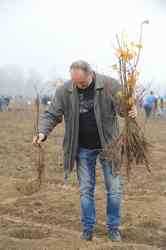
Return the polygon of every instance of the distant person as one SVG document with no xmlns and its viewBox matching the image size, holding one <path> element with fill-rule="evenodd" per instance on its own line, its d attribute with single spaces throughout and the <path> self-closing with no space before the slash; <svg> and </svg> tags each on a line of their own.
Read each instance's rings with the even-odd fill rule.
<svg viewBox="0 0 166 250">
<path fill-rule="evenodd" d="M 153 109 L 152 107 L 153 117 L 159 116 L 157 115 L 160 115 L 159 111 L 160 113 L 159 106 L 159 100 L 160 102 L 159 97 L 156 97 L 155 95 L 156 100 L 155 98 Z"/>
<path fill-rule="evenodd" d="M 164 97 L 161 97 L 161 95 L 158 99 L 158 110 L 157 115 L 161 117 L 165 116 L 165 107 L 164 102 L 165 104 L 164 99 Z"/>
<path fill-rule="evenodd" d="M 157 108 L 157 97 L 155 96 L 153 90 L 152 92 L 151 90 L 150 95 L 146 96 L 143 101 L 143 107 L 145 111 L 145 114 L 147 120 L 150 116 L 153 110 L 155 111 Z"/>
<path fill-rule="evenodd" d="M 50 100 L 49 96 L 45 95 L 43 97 L 42 95 L 41 102 L 44 106 L 47 106 L 49 101 L 50 101 Z"/>
<path fill-rule="evenodd" d="M 9 106 L 11 97 L 5 96 L 4 99 L 4 110 L 7 111 L 8 111 Z"/>
<path fill-rule="evenodd" d="M 41 117 L 39 128 L 39 135 L 34 137 L 33 142 L 36 145 L 41 144 L 47 137 L 56 125 L 61 122 L 64 115 L 65 126 L 66 130 L 64 140 L 64 166 L 66 175 L 72 171 L 75 161 L 77 164 L 77 171 L 80 188 L 81 221 L 83 228 L 83 232 L 81 238 L 84 240 L 92 240 L 96 218 L 95 198 L 96 168 L 96 161 L 98 156 L 102 167 L 107 195 L 107 222 L 108 238 L 113 241 L 120 241 L 121 237 L 119 229 L 121 217 L 122 187 L 122 178 L 119 173 L 113 174 L 112 167 L 113 162 L 108 161 L 100 155 L 101 150 L 112 141 L 112 137 L 118 134 L 119 128 L 117 114 L 123 115 L 123 108 L 119 103 L 120 84 L 114 79 L 104 75 L 99 74 L 93 71 L 88 63 L 83 61 L 77 61 L 71 64 L 70 71 L 71 79 L 65 84 L 58 87 L 56 91 L 54 99 L 46 112 Z M 134 105 L 128 114 L 132 118 L 136 117 L 136 109 Z"/>
<path fill-rule="evenodd" d="M 160 109 L 161 117 L 164 113 L 164 98 L 162 97 L 160 97 Z"/>
<path fill-rule="evenodd" d="M 0 112 L 4 111 L 2 109 L 2 97 L 0 95 Z"/>
<path fill-rule="evenodd" d="M 10 102 L 10 98 L 6 96 L 1 96 L 0 99 L 0 111 L 3 112 L 8 110 L 8 107 Z"/>
</svg>

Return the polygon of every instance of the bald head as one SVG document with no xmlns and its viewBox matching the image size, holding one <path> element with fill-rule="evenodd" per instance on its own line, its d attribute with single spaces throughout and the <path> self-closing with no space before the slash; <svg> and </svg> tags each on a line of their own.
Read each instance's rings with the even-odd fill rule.
<svg viewBox="0 0 166 250">
<path fill-rule="evenodd" d="M 78 88 L 83 89 L 87 88 L 90 84 L 92 82 L 93 72 L 91 67 L 90 64 L 85 61 L 81 60 L 77 61 L 76 61 L 71 64 L 70 69 L 71 78 L 74 83 Z"/>
</svg>

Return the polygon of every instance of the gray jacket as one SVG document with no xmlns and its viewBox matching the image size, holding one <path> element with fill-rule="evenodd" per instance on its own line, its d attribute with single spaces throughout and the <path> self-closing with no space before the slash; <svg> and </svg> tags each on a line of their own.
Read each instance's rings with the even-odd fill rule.
<svg viewBox="0 0 166 250">
<path fill-rule="evenodd" d="M 64 168 L 66 177 L 73 168 L 77 153 L 78 144 L 79 124 L 79 99 L 77 89 L 73 85 L 72 81 L 67 81 L 64 85 L 59 87 L 56 91 L 55 95 L 51 104 L 47 111 L 46 111 L 41 115 L 39 125 L 39 132 L 45 134 L 47 137 L 49 134 L 58 123 L 62 122 L 64 116 L 65 128 L 65 134 L 63 143 L 64 153 Z M 118 121 L 117 117 L 117 113 L 122 114 L 121 106 L 119 102 L 118 94 L 120 90 L 120 85 L 115 79 L 99 74 L 95 73 L 95 79 L 96 77 L 95 86 L 94 109 L 97 124 L 102 146 L 104 148 L 107 144 L 111 143 L 112 137 L 118 135 L 119 131 Z"/>
</svg>

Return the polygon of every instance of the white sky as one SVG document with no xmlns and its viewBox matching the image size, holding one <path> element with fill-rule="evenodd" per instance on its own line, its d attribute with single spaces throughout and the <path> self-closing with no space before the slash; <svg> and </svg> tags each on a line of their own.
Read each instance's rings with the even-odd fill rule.
<svg viewBox="0 0 166 250">
<path fill-rule="evenodd" d="M 142 75 L 142 79 L 145 81 L 154 79 L 156 83 L 156 88 L 161 88 L 166 90 L 165 60 L 166 56 L 166 35 L 165 31 L 166 17 L 166 0 L 82 0 L 0 0 L 0 66 L 7 64 L 14 64 L 22 66 L 26 70 L 29 68 L 35 68 L 45 76 L 55 73 L 59 76 L 67 76 L 69 66 L 73 60 L 84 59 L 88 61 L 101 72 L 110 73 L 111 69 L 110 66 L 115 63 L 113 55 L 113 44 L 115 44 L 115 34 L 124 30 L 126 30 L 130 37 L 135 39 L 139 31 L 140 22 L 149 18 L 150 24 L 144 26 L 144 33 L 143 40 L 144 48 L 141 61 Z"/>
</svg>

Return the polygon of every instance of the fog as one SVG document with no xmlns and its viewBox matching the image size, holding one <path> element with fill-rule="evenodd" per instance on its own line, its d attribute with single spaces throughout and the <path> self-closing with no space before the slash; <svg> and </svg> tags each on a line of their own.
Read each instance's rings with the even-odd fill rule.
<svg viewBox="0 0 166 250">
<path fill-rule="evenodd" d="M 69 67 L 73 60 L 82 59 L 86 60 L 91 63 L 95 70 L 114 76 L 115 72 L 112 72 L 111 65 L 115 63 L 114 51 L 115 39 L 115 34 L 124 31 L 128 33 L 129 38 L 134 40 L 138 38 L 140 24 L 143 20 L 148 19 L 150 23 L 144 27 L 143 42 L 144 46 L 140 63 L 141 79 L 142 83 L 153 82 L 152 88 L 159 94 L 166 92 L 165 81 L 166 83 L 165 66 L 166 51 L 165 47 L 166 41 L 165 27 L 166 21 L 166 4 L 164 0 L 156 0 L 151 1 L 135 0 L 116 1 L 110 0 L 90 0 L 72 0 L 68 1 L 62 0 L 0 0 L 0 32 L 1 36 L 0 45 L 0 91 L 5 93 L 14 94 L 19 93 L 22 81 L 22 87 L 28 84 L 32 74 L 28 72 L 35 71 L 38 79 L 45 81 L 61 77 L 66 78 L 69 76 L 68 71 Z M 17 75 L 17 77 L 12 85 L 7 88 L 7 82 L 2 81 L 1 77 L 5 72 L 10 72 L 10 79 Z M 19 72 L 19 76 L 15 73 L 15 71 Z M 17 80 L 21 78 L 25 80 Z"/>
</svg>

